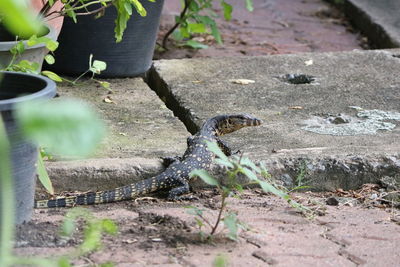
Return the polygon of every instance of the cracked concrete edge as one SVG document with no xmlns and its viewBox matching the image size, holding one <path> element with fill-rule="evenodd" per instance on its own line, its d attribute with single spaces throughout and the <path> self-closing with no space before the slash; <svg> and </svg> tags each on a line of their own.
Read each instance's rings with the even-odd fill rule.
<svg viewBox="0 0 400 267">
<path fill-rule="evenodd" d="M 316 156 L 275 156 L 263 162 L 273 178 L 290 188 L 297 186 L 300 181 L 296 180 L 301 176 L 302 184 L 310 186 L 309 190 L 322 191 L 330 191 L 340 188 L 347 190 L 356 189 L 367 183 L 378 183 L 383 176 L 391 176 L 400 182 L 400 153 L 382 154 L 361 156 L 356 155 L 320 157 Z M 46 164 L 50 177 L 57 192 L 68 191 L 92 191 L 105 190 L 129 184 L 161 173 L 164 169 L 161 159 L 132 158 L 116 159 L 95 159 L 65 162 L 50 162 Z M 220 179 L 223 179 L 225 170 L 222 166 L 213 165 L 211 173 Z M 199 179 L 195 179 L 191 184 L 194 190 L 209 187 Z M 239 177 L 239 183 L 245 185 L 249 183 L 245 177 Z"/>
<path fill-rule="evenodd" d="M 385 22 L 384 18 L 376 14 L 371 10 L 369 6 L 361 1 L 357 0 L 344 0 L 342 5 L 344 13 L 354 26 L 364 34 L 375 47 L 379 49 L 390 48 L 396 48 L 400 47 L 400 36 L 398 30 L 389 24 Z M 335 0 L 325 0 L 335 5 Z M 340 6 L 342 4 L 337 4 Z"/>
</svg>

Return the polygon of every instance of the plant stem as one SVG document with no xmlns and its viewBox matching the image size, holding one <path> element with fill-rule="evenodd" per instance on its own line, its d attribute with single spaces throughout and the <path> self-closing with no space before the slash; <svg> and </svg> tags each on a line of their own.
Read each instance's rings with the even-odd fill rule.
<svg viewBox="0 0 400 267">
<path fill-rule="evenodd" d="M 110 6 L 111 5 L 109 2 L 108 4 L 99 8 L 95 10 L 81 13 L 76 13 L 76 17 L 77 16 L 87 15 L 96 14 L 104 10 Z"/>
<path fill-rule="evenodd" d="M 10 147 L 2 117 L 0 114 L 0 192 L 1 190 L 0 199 L 1 210 L 0 233 L 0 266 L 7 267 L 9 264 L 11 255 L 12 247 L 12 243 L 14 235 L 14 204 L 15 201 L 13 191 L 13 186 L 11 170 Z"/>
<path fill-rule="evenodd" d="M 193 0 L 185 0 L 184 3 L 184 8 L 180 14 L 180 18 L 178 22 L 167 32 L 163 38 L 162 43 L 162 48 L 165 48 L 163 49 L 168 50 L 166 46 L 167 39 L 169 38 L 169 37 L 181 23 L 182 20 L 186 14 L 187 11 L 190 4 Z"/>
<path fill-rule="evenodd" d="M 82 4 L 78 6 L 74 6 L 73 8 L 69 9 L 65 9 L 64 12 L 66 13 L 68 11 L 75 11 L 81 9 L 85 9 L 89 6 L 95 4 L 100 4 L 113 2 L 113 0 L 98 0 L 100 1 L 95 1 L 84 4 Z"/>
<path fill-rule="evenodd" d="M 221 195 L 222 197 L 221 204 L 221 208 L 220 208 L 217 220 L 210 234 L 211 235 L 213 235 L 217 229 L 218 226 L 221 220 L 222 214 L 226 204 L 225 205 L 226 195 L 223 191 Z"/>
</svg>

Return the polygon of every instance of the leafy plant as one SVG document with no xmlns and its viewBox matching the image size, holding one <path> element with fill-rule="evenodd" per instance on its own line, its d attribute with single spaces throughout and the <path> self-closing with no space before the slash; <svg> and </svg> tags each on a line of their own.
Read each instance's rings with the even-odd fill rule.
<svg viewBox="0 0 400 267">
<path fill-rule="evenodd" d="M 80 102 L 69 100 L 63 101 L 57 100 L 50 102 L 36 102 L 22 103 L 17 106 L 16 113 L 16 117 L 22 129 L 24 135 L 35 142 L 43 144 L 54 152 L 78 155 L 86 155 L 95 148 L 104 132 L 102 123 L 96 114 L 86 105 Z M 40 266 L 54 266 L 54 262 L 49 260 L 33 258 L 29 259 L 13 256 L 11 251 L 14 237 L 14 205 L 13 186 L 11 174 L 10 149 L 9 144 L 2 120 L 0 116 L 0 201 L 1 205 L 0 254 L 0 266 L 11 266 L 15 264 L 34 264 Z M 108 223 L 102 223 L 102 229 L 97 226 L 90 226 L 95 228 L 92 232 L 98 233 L 99 229 L 102 231 L 111 232 L 112 226 Z M 61 263 L 66 261 L 60 259 L 60 266 L 69 266 Z M 93 245 L 93 240 L 88 243 Z"/>
<path fill-rule="evenodd" d="M 79 80 L 88 73 L 91 73 L 91 79 L 107 90 L 111 90 L 109 82 L 94 79 L 94 75 L 99 74 L 107 68 L 107 63 L 99 60 L 93 60 L 93 55 L 90 55 L 89 59 L 88 70 L 81 74 L 80 76 L 73 80 L 63 78 L 55 73 L 47 70 L 41 71 L 39 67 L 39 63 L 26 60 L 22 60 L 18 62 L 16 62 L 17 57 L 21 55 L 25 50 L 25 46 L 23 41 L 18 41 L 10 50 L 11 55 L 12 53 L 12 58 L 10 62 L 6 67 L 0 70 L 8 71 L 12 71 L 35 74 L 40 74 L 46 76 L 56 82 L 60 82 L 64 81 L 77 86 Z M 38 38 L 36 35 L 32 35 L 26 42 L 27 46 L 32 46 L 40 44 L 45 44 L 46 48 L 51 52 L 54 52 L 58 47 L 58 42 L 44 36 Z M 51 54 L 47 54 L 44 59 L 50 65 L 55 63 L 55 59 Z"/>
<path fill-rule="evenodd" d="M 40 33 L 43 29 L 43 25 L 42 21 L 33 15 L 29 10 L 24 0 L 2 0 L 0 3 L 0 13 L 1 21 L 11 32 L 24 38 L 28 38 L 34 34 Z"/>
<path fill-rule="evenodd" d="M 93 216 L 88 209 L 80 208 L 72 208 L 65 216 L 64 221 L 62 227 L 62 235 L 66 237 L 71 237 L 76 230 L 76 225 L 79 220 L 85 221 L 83 242 L 71 253 L 69 255 L 70 258 L 74 258 L 82 256 L 94 251 L 98 250 L 102 245 L 101 238 L 103 233 L 114 235 L 117 233 L 117 227 L 113 221 L 109 219 L 100 219 Z"/>
<path fill-rule="evenodd" d="M 264 192 L 271 193 L 286 200 L 291 206 L 304 213 L 309 213 L 312 211 L 298 203 L 290 197 L 286 190 L 280 190 L 267 180 L 272 178 L 262 162 L 259 167 L 252 162 L 249 158 L 235 155 L 229 158 L 225 155 L 215 142 L 206 141 L 208 149 L 216 155 L 215 163 L 222 165 L 226 167 L 226 183 L 222 184 L 214 177 L 209 174 L 206 170 L 198 169 L 194 170 L 190 173 L 190 177 L 198 176 L 206 183 L 210 185 L 215 186 L 221 195 L 221 202 L 218 214 L 214 223 L 211 223 L 203 214 L 204 210 L 191 206 L 188 207 L 191 214 L 196 216 L 195 220 L 200 230 L 207 225 L 210 229 L 209 237 L 214 235 L 221 221 L 228 230 L 227 237 L 233 240 L 237 240 L 239 229 L 247 229 L 247 226 L 237 218 L 237 214 L 230 212 L 226 212 L 227 202 L 227 198 L 237 192 L 240 194 L 243 190 L 243 186 L 238 181 L 238 175 L 244 175 L 254 184 L 259 184 Z M 203 231 L 200 235 L 205 235 Z"/>
<path fill-rule="evenodd" d="M 306 184 L 310 181 L 307 181 L 306 177 L 307 173 L 307 163 L 304 159 L 301 164 L 299 170 L 299 172 L 296 178 L 295 183 L 296 181 L 296 186 L 289 191 L 294 191 L 304 189 L 310 188 L 311 187 Z"/>
<path fill-rule="evenodd" d="M 223 41 L 216 22 L 214 18 L 218 17 L 218 13 L 214 12 L 216 0 L 182 0 L 183 8 L 179 16 L 175 16 L 175 24 L 165 35 L 162 42 L 162 48 L 167 49 L 167 41 L 171 33 L 180 46 L 188 46 L 196 49 L 203 48 L 207 48 L 207 46 L 203 44 L 191 39 L 195 34 L 211 34 L 215 39 L 218 44 L 222 44 Z M 231 21 L 233 8 L 226 0 L 218 0 L 219 3 L 222 8 L 224 20 Z M 253 0 L 245 0 L 245 5 L 248 11 L 253 11 Z"/>
<path fill-rule="evenodd" d="M 122 40 L 124 31 L 127 27 L 127 23 L 132 15 L 134 9 L 141 16 L 146 16 L 147 13 L 142 4 L 143 0 L 46 0 L 40 13 L 45 19 L 50 20 L 62 16 L 70 16 L 76 24 L 78 16 L 87 15 L 96 15 L 97 18 L 103 16 L 109 6 L 114 6 L 117 12 L 117 17 L 115 21 L 115 26 L 114 30 L 115 34 L 116 42 L 120 42 Z M 55 5 L 58 2 L 62 2 L 63 6 L 58 10 L 51 11 L 51 7 Z M 147 1 L 154 2 L 157 0 L 144 0 Z M 94 5 L 95 9 L 91 9 Z"/>
<path fill-rule="evenodd" d="M 58 105 L 56 109 L 50 105 L 41 105 L 39 109 L 35 105 L 39 103 L 29 103 L 21 104 L 17 109 L 17 118 L 23 129 L 24 133 L 34 141 L 44 144 L 52 148 L 57 146 L 58 143 L 63 143 L 62 147 L 70 146 L 68 152 L 78 153 L 84 155 L 90 152 L 104 133 L 103 127 L 101 122 L 97 115 L 87 106 L 81 103 L 69 101 L 68 103 L 62 101 L 57 103 Z M 32 257 L 26 258 L 19 256 L 17 257 L 12 254 L 12 248 L 14 236 L 14 209 L 15 205 L 11 167 L 10 150 L 10 145 L 2 118 L 0 115 L 0 202 L 1 206 L 0 225 L 0 266 L 6 267 L 16 265 L 59 266 L 70 266 L 67 258 L 61 258 L 56 262 L 46 259 Z M 34 19 L 32 17 L 22 1 L 18 0 L 0 0 L 0 14 L 5 14 L 2 21 L 12 32 L 17 34 L 19 31 L 20 36 L 31 36 L 38 33 L 41 23 Z M 113 233 L 117 230 L 110 221 L 96 221 L 91 225 L 101 224 L 101 227 L 92 226 L 88 228 L 96 231 L 88 230 L 88 236 L 99 236 L 99 230 Z M 88 247 L 98 247 L 96 243 L 98 239 L 93 240 L 89 238 L 87 242 L 92 245 Z M 85 145 L 79 148 L 76 140 L 81 140 Z M 67 127 L 59 129 L 59 125 L 63 123 L 65 119 Z M 52 132 L 52 136 L 47 133 L 47 131 Z M 95 125 L 95 129 L 90 128 Z"/>
<path fill-rule="evenodd" d="M 24 53 L 26 49 L 23 40 L 18 41 L 19 37 L 16 36 L 17 43 L 10 49 L 10 53 L 12 54 L 12 58 L 8 65 L 3 68 L 2 70 L 10 71 L 14 71 L 27 73 L 40 74 L 39 63 L 35 62 L 31 62 L 27 60 L 23 60 L 16 62 L 17 57 Z M 38 37 L 35 34 L 31 36 L 26 41 L 26 46 L 31 47 L 40 44 L 44 44 L 50 52 L 54 52 L 58 47 L 58 42 L 49 38 L 44 36 Z M 54 64 L 54 57 L 50 54 L 45 56 L 46 63 L 50 64 Z"/>
</svg>

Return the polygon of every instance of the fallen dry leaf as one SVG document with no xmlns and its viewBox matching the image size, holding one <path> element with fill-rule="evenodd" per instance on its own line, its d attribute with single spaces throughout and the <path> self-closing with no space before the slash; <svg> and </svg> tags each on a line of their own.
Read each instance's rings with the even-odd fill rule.
<svg viewBox="0 0 400 267">
<path fill-rule="evenodd" d="M 289 109 L 300 110 L 304 109 L 303 108 L 302 106 L 290 106 Z"/>
<path fill-rule="evenodd" d="M 108 103 L 114 103 L 114 102 L 110 96 L 106 96 L 103 100 L 103 102 Z"/>
<path fill-rule="evenodd" d="M 254 80 L 246 79 L 232 79 L 234 80 L 229 80 L 233 83 L 237 84 L 246 85 L 251 84 L 256 82 Z"/>
<path fill-rule="evenodd" d="M 308 60 L 304 62 L 306 66 L 314 65 L 313 64 L 313 60 L 311 59 L 309 60 Z"/>
<path fill-rule="evenodd" d="M 123 243 L 131 244 L 134 243 L 135 243 L 139 240 L 135 239 L 128 239 L 126 240 L 122 240 Z"/>
</svg>

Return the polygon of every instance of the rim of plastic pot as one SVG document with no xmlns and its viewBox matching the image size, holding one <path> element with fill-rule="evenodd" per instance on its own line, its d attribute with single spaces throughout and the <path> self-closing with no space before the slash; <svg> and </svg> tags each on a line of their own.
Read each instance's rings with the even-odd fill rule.
<svg viewBox="0 0 400 267">
<path fill-rule="evenodd" d="M 41 75 L 24 73 L 18 72 L 0 71 L 0 86 L 3 79 L 6 79 L 8 77 L 16 76 L 16 79 L 25 79 L 28 77 L 32 79 L 36 79 L 38 81 L 44 82 L 45 86 L 41 89 L 36 92 L 21 96 L 8 99 L 0 100 L 0 111 L 14 110 L 16 104 L 27 101 L 30 101 L 38 99 L 46 99 L 53 98 L 56 94 L 56 83 L 50 79 Z"/>
<path fill-rule="evenodd" d="M 0 51 L 8 51 L 19 41 L 0 41 Z M 57 39 L 57 35 L 55 29 L 52 27 L 48 25 L 46 25 L 44 26 L 48 29 L 48 33 L 43 37 L 51 38 L 49 39 L 56 40 Z M 22 40 L 26 48 L 27 49 L 31 49 L 46 46 L 43 43 L 32 46 L 28 46 L 27 44 L 27 40 Z"/>
</svg>

